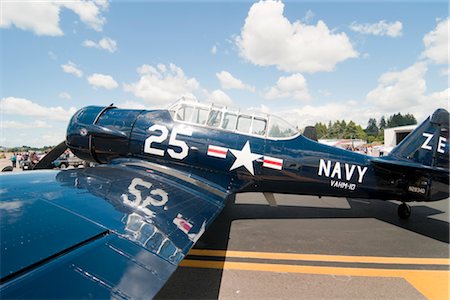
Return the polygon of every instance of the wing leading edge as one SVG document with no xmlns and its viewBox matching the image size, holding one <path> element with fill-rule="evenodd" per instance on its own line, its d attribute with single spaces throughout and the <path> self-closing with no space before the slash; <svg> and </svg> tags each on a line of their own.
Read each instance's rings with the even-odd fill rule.
<svg viewBox="0 0 450 300">
<path fill-rule="evenodd" d="M 146 299 L 154 297 L 174 271 L 180 262 L 220 212 L 228 195 L 226 190 L 202 178 L 162 166 L 137 160 L 122 159 L 111 164 L 92 168 L 61 171 L 38 171 L 25 174 L 12 174 L 2 175 L 0 211 L 1 227 L 1 281 L 0 298 L 91 298 Z"/>
</svg>

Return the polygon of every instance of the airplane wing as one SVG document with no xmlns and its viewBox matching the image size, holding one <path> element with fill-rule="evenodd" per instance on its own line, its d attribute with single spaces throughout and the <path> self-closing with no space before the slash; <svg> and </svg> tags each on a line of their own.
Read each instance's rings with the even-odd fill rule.
<svg viewBox="0 0 450 300">
<path fill-rule="evenodd" d="M 203 178 L 159 165 L 137 160 L 122 159 L 114 163 L 93 168 L 59 171 L 36 171 L 1 175 L 0 184 L 1 199 L 0 204 L 1 240 L 0 267 L 1 275 L 0 298 L 59 298 L 86 298 L 147 299 L 154 297 L 175 270 L 177 266 L 222 209 L 228 196 L 227 191 Z"/>
</svg>

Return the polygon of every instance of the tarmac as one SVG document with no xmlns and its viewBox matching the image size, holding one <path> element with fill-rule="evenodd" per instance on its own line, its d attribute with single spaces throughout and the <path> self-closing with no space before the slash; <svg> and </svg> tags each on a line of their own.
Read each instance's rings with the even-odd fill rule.
<svg viewBox="0 0 450 300">
<path fill-rule="evenodd" d="M 397 216 L 397 203 L 392 201 L 285 195 L 275 194 L 278 207 L 269 207 L 261 193 L 247 193 L 238 195 L 228 203 L 223 212 L 199 241 L 158 295 L 157 299 L 399 299 L 449 299 L 450 260 L 449 255 L 449 199 L 428 203 L 411 203 L 413 215 L 406 221 Z"/>
</svg>

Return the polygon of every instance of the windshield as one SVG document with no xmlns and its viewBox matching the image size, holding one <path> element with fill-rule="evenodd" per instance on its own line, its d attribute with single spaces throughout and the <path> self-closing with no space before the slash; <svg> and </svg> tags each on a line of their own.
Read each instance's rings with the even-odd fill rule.
<svg viewBox="0 0 450 300">
<path fill-rule="evenodd" d="M 230 109 L 223 106 L 212 104 L 207 104 L 191 101 L 181 100 L 170 106 L 169 110 L 174 120 L 209 127 L 251 135 L 267 138 L 276 139 L 288 139 L 299 135 L 298 129 L 279 117 L 270 114 L 262 113 L 256 113 L 242 112 L 238 109 Z"/>
<path fill-rule="evenodd" d="M 293 126 L 287 122 L 280 118 L 275 116 L 271 116 L 270 121 L 270 125 L 268 135 L 268 137 L 277 138 L 285 138 L 293 136 L 298 133 L 298 130 Z"/>
</svg>

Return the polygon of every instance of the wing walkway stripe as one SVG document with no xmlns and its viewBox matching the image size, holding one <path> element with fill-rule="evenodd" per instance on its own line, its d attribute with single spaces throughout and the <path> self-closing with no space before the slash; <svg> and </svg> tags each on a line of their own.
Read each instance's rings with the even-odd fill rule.
<svg viewBox="0 0 450 300">
<path fill-rule="evenodd" d="M 188 255 L 212 257 L 247 258 L 265 259 L 278 260 L 293 260 L 310 261 L 333 262 L 367 263 L 384 264 L 395 264 L 440 265 L 450 265 L 450 258 L 423 258 L 401 257 L 387 257 L 365 256 L 354 256 L 332 255 L 308 254 L 275 253 L 269 252 L 234 251 L 226 250 L 215 250 L 191 249 Z"/>
<path fill-rule="evenodd" d="M 183 267 L 188 267 L 214 269 L 254 271 L 273 272 L 325 275 L 372 277 L 391 277 L 404 278 L 428 299 L 449 299 L 449 292 L 450 272 L 446 270 L 417 270 L 385 269 L 350 268 L 334 267 L 312 266 L 306 266 L 279 264 L 253 263 L 239 262 L 226 262 L 193 260 L 185 259 L 179 265 Z"/>
</svg>

